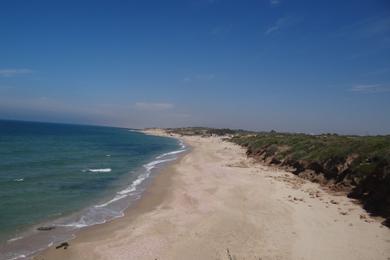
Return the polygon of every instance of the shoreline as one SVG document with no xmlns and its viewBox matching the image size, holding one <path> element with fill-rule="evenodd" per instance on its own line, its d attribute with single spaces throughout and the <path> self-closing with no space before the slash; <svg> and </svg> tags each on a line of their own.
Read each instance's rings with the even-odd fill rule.
<svg viewBox="0 0 390 260">
<path fill-rule="evenodd" d="M 35 224 L 12 238 L 4 242 L 3 253 L 6 253 L 0 259 L 33 259 L 50 248 L 57 246 L 63 243 L 72 241 L 77 237 L 80 232 L 83 232 L 90 228 L 112 222 L 117 219 L 122 218 L 127 210 L 137 203 L 139 199 L 145 191 L 151 181 L 163 169 L 179 158 L 181 153 L 185 153 L 188 149 L 179 139 L 170 137 L 176 142 L 178 142 L 178 146 L 175 150 L 162 153 L 151 158 L 132 172 L 137 172 L 136 177 L 129 180 L 128 176 L 122 177 L 122 183 L 129 183 L 124 186 L 118 191 L 112 194 L 108 194 L 95 203 L 67 215 L 51 219 Z M 97 211 L 96 220 L 92 220 L 93 216 L 89 212 L 96 209 Z M 105 212 L 106 217 L 100 216 Z M 142 131 L 137 131 L 143 133 Z"/>
<path fill-rule="evenodd" d="M 192 149 L 164 168 L 153 177 L 143 195 L 132 207 L 127 209 L 124 217 L 81 230 L 66 250 L 52 247 L 35 257 L 34 259 L 126 259 L 227 259 L 230 254 L 238 259 L 260 257 L 267 259 L 386 259 L 390 254 L 390 232 L 377 221 L 371 218 L 357 205 L 350 199 L 326 193 L 319 185 L 313 184 L 282 170 L 274 169 L 254 163 L 250 158 L 246 158 L 244 150 L 236 145 L 224 142 L 214 137 L 181 137 Z M 169 136 L 158 130 L 148 130 L 148 134 Z"/>
<path fill-rule="evenodd" d="M 91 237 L 98 235 L 104 236 L 106 232 L 114 231 L 126 226 L 140 217 L 145 213 L 153 210 L 160 205 L 165 198 L 170 195 L 168 187 L 170 186 L 174 173 L 171 173 L 172 167 L 182 159 L 191 150 L 191 146 L 182 141 L 180 138 L 161 134 L 153 134 L 146 131 L 138 131 L 145 134 L 150 135 L 160 136 L 174 138 L 178 140 L 185 145 L 186 150 L 178 155 L 178 157 L 174 160 L 169 162 L 151 176 L 140 199 L 136 200 L 134 204 L 124 210 L 124 214 L 122 217 L 113 219 L 105 223 L 95 225 L 83 228 L 77 231 L 74 238 L 68 241 L 67 242 L 71 245 L 75 243 L 81 243 L 89 241 Z M 53 259 L 72 259 L 72 256 L 67 254 L 68 251 L 64 252 L 58 252 L 55 244 L 49 247 L 32 256 L 32 259 L 36 260 Z"/>
</svg>

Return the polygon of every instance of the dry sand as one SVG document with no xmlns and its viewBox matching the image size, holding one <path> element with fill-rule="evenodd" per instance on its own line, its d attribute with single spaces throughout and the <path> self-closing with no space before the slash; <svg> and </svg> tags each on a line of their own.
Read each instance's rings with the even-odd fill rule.
<svg viewBox="0 0 390 260">
<path fill-rule="evenodd" d="M 192 150 L 157 176 L 141 200 L 133 207 L 127 211 L 125 217 L 81 231 L 67 249 L 56 249 L 52 247 L 35 258 L 40 259 L 162 259 L 254 259 L 386 259 L 390 259 L 390 230 L 380 224 L 379 220 L 372 219 L 360 206 L 344 196 L 331 195 L 322 190 L 318 185 L 304 181 L 290 173 L 257 164 L 246 158 L 244 149 L 215 137 L 181 137 L 190 146 Z M 153 130 L 150 134 L 165 135 L 160 130 Z"/>
</svg>

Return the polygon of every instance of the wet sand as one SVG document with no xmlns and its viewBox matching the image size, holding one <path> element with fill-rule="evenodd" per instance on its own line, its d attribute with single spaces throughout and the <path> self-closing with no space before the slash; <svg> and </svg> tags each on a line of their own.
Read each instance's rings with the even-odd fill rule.
<svg viewBox="0 0 390 260">
<path fill-rule="evenodd" d="M 223 141 L 217 137 L 182 137 L 184 141 L 191 146 L 191 151 L 169 166 L 156 176 L 142 198 L 135 206 L 127 210 L 124 217 L 105 224 L 94 226 L 79 232 L 76 239 L 70 241 L 67 249 L 51 247 L 35 259 L 209 259 L 237 259 L 386 259 L 390 258 L 390 230 L 380 224 L 380 220 L 373 219 L 358 205 L 348 198 L 327 193 L 317 185 L 303 180 L 288 172 L 260 165 L 247 158 L 243 149 L 236 145 Z M 165 135 L 161 130 L 153 130 L 150 134 Z"/>
</svg>

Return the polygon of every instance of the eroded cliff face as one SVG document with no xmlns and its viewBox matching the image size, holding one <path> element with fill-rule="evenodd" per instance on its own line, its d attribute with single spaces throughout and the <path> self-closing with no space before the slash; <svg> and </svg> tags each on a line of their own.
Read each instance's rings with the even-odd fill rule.
<svg viewBox="0 0 390 260">
<path fill-rule="evenodd" d="M 243 144 L 247 149 L 247 155 L 254 158 L 259 161 L 268 165 L 276 165 L 282 167 L 303 178 L 326 186 L 335 191 L 342 191 L 349 197 L 359 200 L 364 208 L 373 215 L 377 215 L 386 218 L 384 225 L 390 226 L 390 167 L 389 162 L 378 157 L 366 158 L 360 158 L 358 154 L 352 153 L 344 157 L 334 156 L 323 161 L 301 160 L 293 159 L 291 155 L 285 155 L 286 147 L 280 147 L 268 145 L 259 149 L 254 150 L 247 144 Z M 284 158 L 280 155 L 283 154 Z"/>
</svg>

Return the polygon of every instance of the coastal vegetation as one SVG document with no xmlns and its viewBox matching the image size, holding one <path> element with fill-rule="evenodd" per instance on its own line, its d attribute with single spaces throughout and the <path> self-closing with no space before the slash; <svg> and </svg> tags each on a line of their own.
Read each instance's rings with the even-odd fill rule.
<svg viewBox="0 0 390 260">
<path fill-rule="evenodd" d="M 385 225 L 390 226 L 390 135 L 374 136 L 362 136 L 329 134 L 311 135 L 299 133 L 255 132 L 242 130 L 218 129 L 198 127 L 194 128 L 186 128 L 168 129 L 168 132 L 184 135 L 196 135 L 209 136 L 213 135 L 224 136 L 226 140 L 233 142 L 246 148 L 246 155 L 268 165 L 275 165 L 284 168 L 301 177 L 326 186 L 335 191 L 342 192 L 355 199 L 359 200 L 365 209 L 373 215 L 377 215 L 386 218 Z"/>
</svg>

